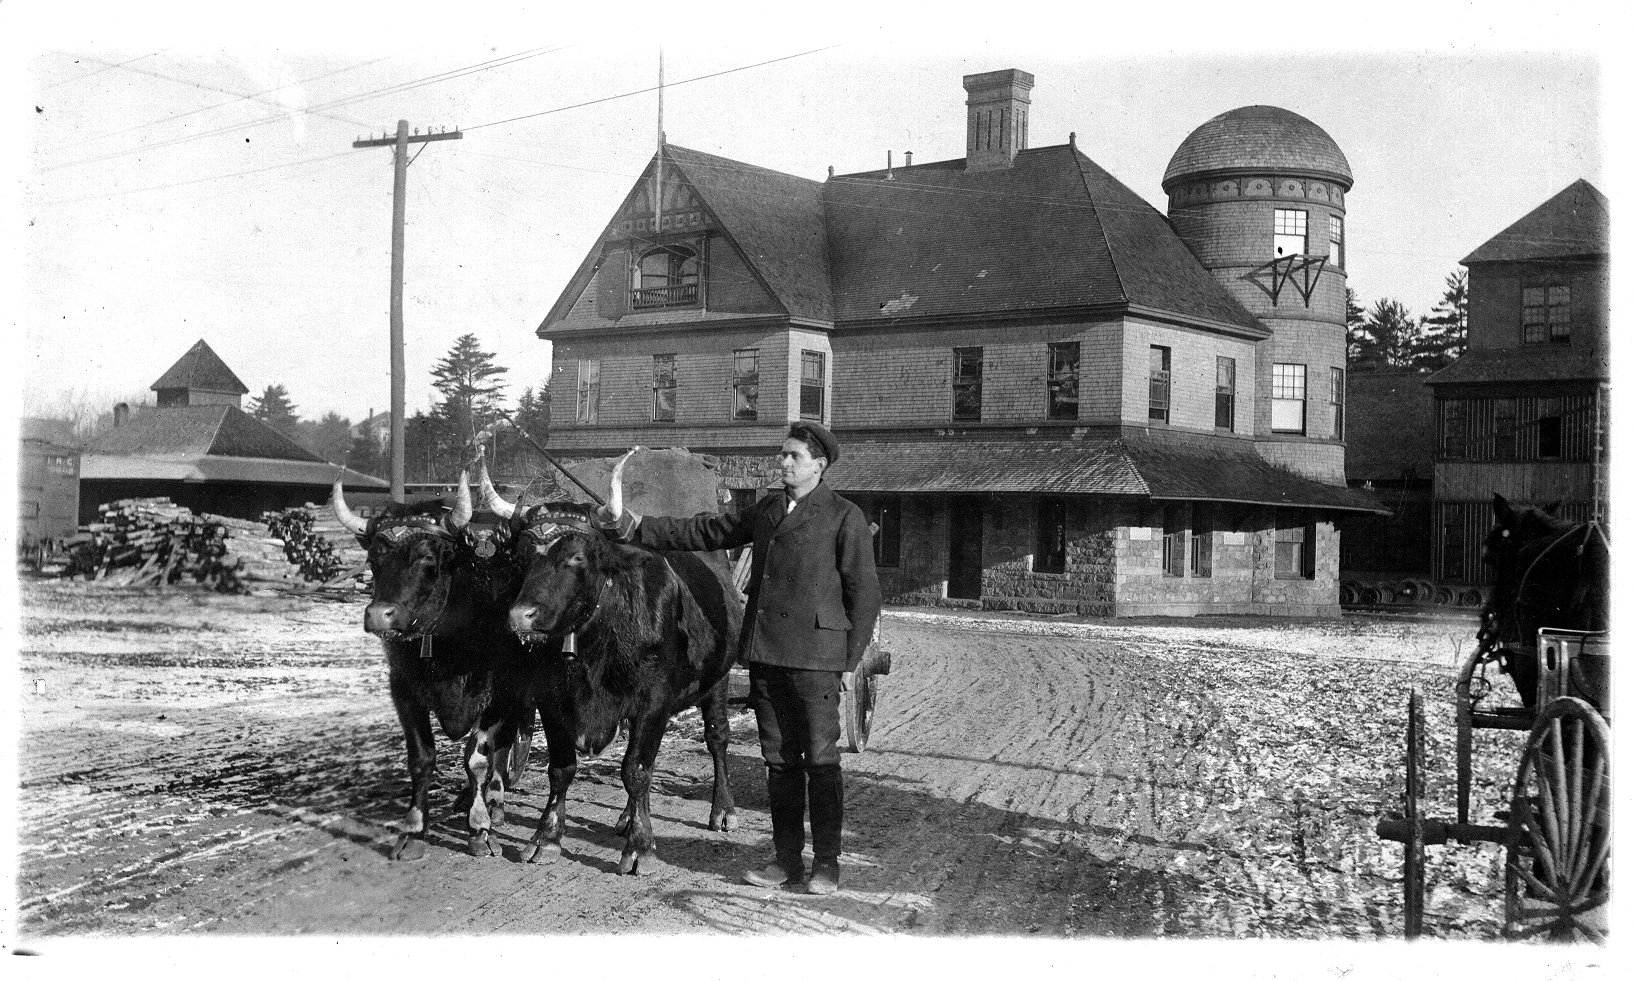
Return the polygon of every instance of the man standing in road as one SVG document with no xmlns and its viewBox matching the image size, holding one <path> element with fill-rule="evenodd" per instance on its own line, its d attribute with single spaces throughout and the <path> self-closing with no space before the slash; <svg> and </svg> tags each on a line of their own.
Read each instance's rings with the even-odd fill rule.
<svg viewBox="0 0 1635 981">
<path fill-rule="evenodd" d="M 814 423 L 793 423 L 777 457 L 783 486 L 737 514 L 703 514 L 690 518 L 642 516 L 624 510 L 617 483 L 604 514 L 609 537 L 655 549 L 718 550 L 754 545 L 746 608 L 738 656 L 749 665 L 751 692 L 767 774 L 775 858 L 770 865 L 744 873 L 745 881 L 765 887 L 803 886 L 808 893 L 824 895 L 838 890 L 844 791 L 838 746 L 840 692 L 847 689 L 871 639 L 882 604 L 869 526 L 859 507 L 834 493 L 822 480 L 825 470 L 840 458 L 839 444 L 828 430 Z M 808 878 L 802 857 L 809 808 L 814 862 Z"/>
</svg>

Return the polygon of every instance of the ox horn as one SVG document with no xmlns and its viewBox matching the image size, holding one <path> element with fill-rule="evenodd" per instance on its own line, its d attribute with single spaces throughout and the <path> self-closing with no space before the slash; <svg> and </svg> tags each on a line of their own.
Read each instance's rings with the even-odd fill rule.
<svg viewBox="0 0 1635 981">
<path fill-rule="evenodd" d="M 364 535 L 368 525 L 367 520 L 356 515 L 345 503 L 341 479 L 337 478 L 333 485 L 330 501 L 330 506 L 337 519 L 345 529 L 356 536 Z"/>
<path fill-rule="evenodd" d="M 622 515 L 624 508 L 623 475 L 626 464 L 634 454 L 640 450 L 641 446 L 636 446 L 623 455 L 613 467 L 610 479 L 610 492 L 607 506 L 609 511 L 615 516 Z"/>
<path fill-rule="evenodd" d="M 462 470 L 457 491 L 455 503 L 451 514 L 447 516 L 447 526 L 452 530 L 458 530 L 470 522 L 473 512 L 472 493 L 466 474 Z"/>
<path fill-rule="evenodd" d="M 477 461 L 478 493 L 482 506 L 491 511 L 502 520 L 509 521 L 516 510 L 516 506 L 504 500 L 492 483 L 487 469 L 485 455 L 480 450 Z"/>
</svg>

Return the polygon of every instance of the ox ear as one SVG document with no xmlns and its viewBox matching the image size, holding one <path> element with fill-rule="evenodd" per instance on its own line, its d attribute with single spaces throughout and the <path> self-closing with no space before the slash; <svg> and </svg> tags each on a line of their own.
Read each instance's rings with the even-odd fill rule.
<svg viewBox="0 0 1635 981">
<path fill-rule="evenodd" d="M 1500 525 L 1508 526 L 1514 522 L 1515 518 L 1514 508 L 1502 494 L 1495 492 L 1493 496 L 1492 508 L 1495 518 Z"/>
</svg>

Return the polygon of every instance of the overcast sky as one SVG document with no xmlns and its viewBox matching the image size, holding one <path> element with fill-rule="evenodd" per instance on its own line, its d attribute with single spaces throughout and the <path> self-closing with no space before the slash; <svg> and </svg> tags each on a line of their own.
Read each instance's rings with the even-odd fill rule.
<svg viewBox="0 0 1635 981">
<path fill-rule="evenodd" d="M 888 149 L 927 162 L 964 155 L 964 74 L 1013 67 L 1034 73 L 1030 145 L 1062 145 L 1074 131 L 1081 149 L 1161 211 L 1163 170 L 1180 141 L 1209 118 L 1242 105 L 1274 104 L 1308 117 L 1338 141 L 1356 176 L 1348 201 L 1348 280 L 1365 304 L 1386 295 L 1426 314 L 1462 256 L 1580 176 L 1616 199 L 1602 142 L 1603 83 L 1622 72 L 1604 44 L 1621 22 L 1580 8 L 1572 25 L 1548 12 L 1520 25 L 1480 25 L 1422 2 L 1411 30 L 1385 4 L 1375 10 L 1214 8 L 1218 24 L 1171 4 L 1146 19 L 1106 20 L 1087 4 L 1017 19 L 1029 29 L 989 34 L 957 22 L 876 24 L 815 9 L 799 23 L 758 18 L 754 30 L 631 31 L 500 12 L 454 19 L 394 3 L 404 22 L 338 21 L 320 5 L 280 4 L 297 16 L 256 24 L 217 21 L 218 5 L 160 4 L 32 24 L 15 67 L 29 107 L 11 119 L 21 146 L 22 388 L 25 406 L 74 394 L 100 401 L 140 394 L 200 337 L 257 393 L 281 383 L 307 419 L 331 410 L 355 420 L 386 408 L 391 150 L 351 148 L 352 140 L 396 127 L 462 127 L 464 140 L 427 144 L 408 171 L 406 304 L 409 412 L 428 406 L 430 366 L 468 331 L 508 369 L 511 395 L 545 380 L 549 353 L 533 332 L 654 151 L 657 104 L 653 87 L 664 40 L 666 129 L 670 142 L 815 179 L 883 166 Z"/>
</svg>

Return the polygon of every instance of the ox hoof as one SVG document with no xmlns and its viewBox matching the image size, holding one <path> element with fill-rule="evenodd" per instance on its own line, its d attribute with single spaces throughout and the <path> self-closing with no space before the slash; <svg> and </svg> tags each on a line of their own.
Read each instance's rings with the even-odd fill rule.
<svg viewBox="0 0 1635 981">
<path fill-rule="evenodd" d="M 484 830 L 473 834 L 468 841 L 468 850 L 474 857 L 492 857 L 499 854 L 488 831 Z"/>
<path fill-rule="evenodd" d="M 645 850 L 627 850 L 622 854 L 619 869 L 620 874 L 631 875 L 648 875 L 657 871 L 661 864 L 655 848 L 649 848 Z"/>
<path fill-rule="evenodd" d="M 561 855 L 561 844 L 552 840 L 546 842 L 531 842 L 523 852 L 522 857 L 523 861 L 530 864 L 553 861 Z"/>
<path fill-rule="evenodd" d="M 740 824 L 735 811 L 728 810 L 723 812 L 715 812 L 711 814 L 709 825 L 710 830 L 728 832 L 736 830 Z"/>
<path fill-rule="evenodd" d="M 425 839 L 407 834 L 399 835 L 389 855 L 393 861 L 419 861 L 425 859 L 428 853 L 428 846 Z"/>
</svg>

